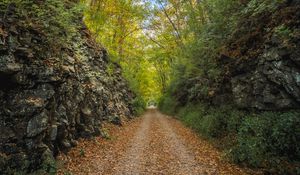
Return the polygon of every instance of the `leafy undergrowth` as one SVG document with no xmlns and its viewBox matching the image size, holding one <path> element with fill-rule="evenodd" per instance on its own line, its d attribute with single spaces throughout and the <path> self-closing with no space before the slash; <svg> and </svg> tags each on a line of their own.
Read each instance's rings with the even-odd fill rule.
<svg viewBox="0 0 300 175">
<path fill-rule="evenodd" d="M 204 137 L 213 142 L 216 147 L 224 151 L 226 158 L 236 163 L 250 167 L 255 168 L 265 169 L 266 172 L 278 174 L 295 174 L 300 173 L 299 169 L 300 153 L 300 123 L 299 112 L 295 111 L 285 112 L 266 112 L 260 113 L 241 111 L 234 109 L 233 107 L 227 106 L 217 108 L 215 107 L 211 107 L 201 104 L 196 105 L 188 105 L 184 107 L 180 107 L 173 111 L 167 110 L 166 113 L 177 113 L 177 117 L 187 126 L 191 128 Z M 166 108 L 168 102 L 165 101 L 161 106 L 162 110 Z M 174 106 L 169 109 L 176 109 Z"/>
<path fill-rule="evenodd" d="M 143 114 L 146 109 L 146 105 L 147 105 L 144 99 L 138 96 L 138 97 L 135 98 L 132 103 L 132 106 L 134 110 L 134 114 L 135 116 L 139 116 Z"/>
</svg>

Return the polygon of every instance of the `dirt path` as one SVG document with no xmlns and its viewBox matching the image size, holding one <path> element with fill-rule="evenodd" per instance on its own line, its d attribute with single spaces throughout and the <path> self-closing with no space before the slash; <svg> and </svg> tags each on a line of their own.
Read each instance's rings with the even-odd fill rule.
<svg viewBox="0 0 300 175">
<path fill-rule="evenodd" d="M 239 174 L 247 174 L 244 170 L 221 160 L 221 154 L 207 142 L 201 139 L 194 133 L 176 120 L 166 116 L 154 109 L 149 109 L 142 117 L 128 123 L 123 127 L 119 128 L 115 126 L 107 126 L 111 128 L 110 132 L 115 136 L 108 140 L 100 138 L 90 141 L 84 140 L 80 141 L 79 145 L 70 152 L 68 156 L 61 156 L 59 161 L 65 163 L 59 174 L 63 174 L 67 172 L 74 174 L 103 174 L 107 175 L 112 174 L 120 175 L 155 174 L 176 174 L 180 175 L 215 174 L 226 174 L 230 175 Z"/>
</svg>

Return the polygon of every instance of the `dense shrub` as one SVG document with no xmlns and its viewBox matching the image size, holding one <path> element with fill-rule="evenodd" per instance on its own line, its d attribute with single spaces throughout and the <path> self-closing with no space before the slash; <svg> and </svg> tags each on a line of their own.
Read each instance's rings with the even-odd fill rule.
<svg viewBox="0 0 300 175">
<path fill-rule="evenodd" d="M 133 108 L 135 116 L 139 116 L 140 115 L 145 111 L 146 107 L 146 103 L 144 99 L 139 96 L 135 98 L 134 99 L 132 103 Z"/>
<path fill-rule="evenodd" d="M 300 149 L 300 120 L 299 113 L 294 112 L 280 113 L 266 112 L 258 115 L 246 117 L 239 129 L 238 136 L 238 143 L 231 153 L 232 157 L 235 162 L 245 162 L 249 165 L 255 167 L 268 167 L 275 168 L 280 165 L 284 161 L 300 161 L 299 147 Z"/>
<path fill-rule="evenodd" d="M 266 127 L 269 127 L 269 122 L 268 124 L 267 120 L 256 117 L 254 118 L 250 116 L 247 116 L 239 129 L 238 136 L 238 144 L 236 148 L 232 153 L 233 157 L 235 157 L 235 161 L 238 162 L 247 162 L 248 164 L 252 166 L 256 166 L 256 167 L 262 164 L 265 156 L 266 156 L 266 150 L 265 139 L 267 135 L 270 135 L 265 130 Z"/>
<path fill-rule="evenodd" d="M 203 136 L 208 138 L 212 138 L 221 137 L 222 135 L 226 135 L 226 133 L 237 133 L 239 127 L 243 116 L 243 112 L 235 110 L 230 107 L 226 107 L 215 109 L 217 108 L 211 108 L 205 105 L 201 104 L 193 105 L 189 104 L 188 106 L 182 107 L 178 110 L 178 117 L 184 124 L 193 129 L 199 133 Z M 165 112 L 165 108 L 161 110 Z M 166 109 L 169 110 L 171 109 Z M 175 109 L 171 107 L 173 109 Z"/>
<path fill-rule="evenodd" d="M 177 100 L 171 96 L 166 94 L 167 95 L 162 96 L 160 100 L 158 105 L 159 109 L 161 109 L 165 113 L 169 115 L 174 115 L 176 112 L 177 104 Z"/>
<path fill-rule="evenodd" d="M 213 138 L 217 137 L 221 135 L 223 130 L 222 126 L 223 118 L 222 120 L 223 116 L 221 114 L 217 113 L 212 113 L 204 116 L 203 117 L 200 124 L 200 129 L 199 131 L 205 136 L 209 138 Z"/>
<path fill-rule="evenodd" d="M 180 108 L 178 115 L 179 119 L 187 126 L 197 131 L 201 130 L 200 125 L 201 124 L 203 115 L 205 115 L 206 108 L 205 106 L 197 105 L 188 105 L 188 106 Z"/>
<path fill-rule="evenodd" d="M 297 161 L 299 165 L 300 157 L 300 112 L 270 112 L 256 113 L 237 110 L 230 106 L 216 107 L 210 107 L 203 104 L 180 106 L 174 107 L 175 102 L 173 98 L 165 96 L 162 110 L 172 114 L 177 113 L 177 117 L 187 126 L 191 128 L 204 137 L 212 141 L 222 145 L 218 145 L 219 148 L 223 148 L 228 158 L 235 162 L 247 165 L 251 167 L 268 169 L 271 172 L 276 172 L 282 174 L 295 174 L 297 170 Z"/>
<path fill-rule="evenodd" d="M 230 111 L 226 118 L 226 131 L 229 133 L 237 134 L 243 120 L 244 117 L 245 119 L 245 112 L 234 109 L 230 109 Z"/>
</svg>

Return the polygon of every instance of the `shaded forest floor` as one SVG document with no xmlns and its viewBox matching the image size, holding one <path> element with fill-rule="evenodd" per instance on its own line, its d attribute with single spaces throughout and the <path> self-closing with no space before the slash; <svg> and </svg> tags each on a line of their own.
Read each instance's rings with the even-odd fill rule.
<svg viewBox="0 0 300 175">
<path fill-rule="evenodd" d="M 177 120 L 162 114 L 155 109 L 149 109 L 143 116 L 128 122 L 124 123 L 124 127 L 119 127 L 111 125 L 105 127 L 110 128 L 107 132 L 111 133 L 111 137 L 103 138 L 98 137 L 92 140 L 80 140 L 78 146 L 74 148 L 67 155 L 60 155 L 58 161 L 61 166 L 58 174 L 180 174 L 184 175 L 191 174 L 226 174 L 230 175 L 243 174 L 259 174 L 249 170 L 243 169 L 227 162 L 223 160 L 220 152 L 204 139 L 202 139 L 192 131 L 184 126 Z"/>
</svg>

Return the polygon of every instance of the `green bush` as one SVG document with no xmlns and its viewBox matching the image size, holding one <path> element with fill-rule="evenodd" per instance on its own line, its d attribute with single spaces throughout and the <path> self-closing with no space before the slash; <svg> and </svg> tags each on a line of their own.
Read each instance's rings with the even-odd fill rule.
<svg viewBox="0 0 300 175">
<path fill-rule="evenodd" d="M 271 129 L 271 134 L 269 142 L 270 146 L 270 150 L 277 155 L 281 156 L 285 156 L 289 158 L 289 159 L 300 160 L 300 118 L 299 113 L 288 112 L 290 113 L 285 113 L 281 114 L 278 118 L 274 119 L 273 120 L 274 123 Z"/>
<path fill-rule="evenodd" d="M 158 106 L 161 111 L 169 115 L 174 115 L 177 111 L 177 106 L 178 108 L 177 101 L 177 100 L 170 95 L 166 94 L 167 95 L 162 96 L 159 102 Z"/>
<path fill-rule="evenodd" d="M 245 117 L 245 116 L 244 112 L 243 112 L 235 109 L 231 109 L 229 113 L 228 113 L 225 122 L 226 120 L 226 131 L 229 133 L 237 134 L 244 117 Z"/>
<path fill-rule="evenodd" d="M 188 107 L 184 109 L 187 111 L 181 118 L 184 123 L 190 123 L 187 125 L 194 129 L 198 132 L 203 136 L 210 139 L 216 138 L 227 135 L 228 133 L 232 133 L 236 134 L 240 125 L 243 115 L 243 113 L 237 110 L 235 110 L 228 106 L 224 106 L 220 108 L 210 108 L 204 105 L 199 104 L 192 107 Z"/>
<path fill-rule="evenodd" d="M 293 165 L 300 161 L 300 116 L 299 112 L 272 112 L 254 113 L 238 110 L 231 106 L 215 107 L 211 107 L 201 104 L 194 105 L 190 103 L 185 106 L 181 106 L 174 107 L 176 104 L 174 99 L 170 97 L 165 97 L 163 102 L 159 105 L 163 106 L 164 111 L 170 112 L 172 113 L 177 112 L 177 117 L 187 126 L 191 128 L 204 137 L 219 144 L 218 147 L 225 149 L 228 157 L 236 163 L 246 164 L 251 167 L 261 168 L 265 168 L 272 172 L 276 172 L 282 174 L 295 174 L 297 167 Z"/>
<path fill-rule="evenodd" d="M 262 164 L 263 161 L 266 153 L 265 137 L 270 134 L 266 132 L 265 131 L 265 127 L 269 127 L 269 124 L 265 119 L 258 117 L 247 116 L 239 130 L 238 135 L 238 144 L 236 148 L 232 153 L 234 154 L 234 160 L 237 162 L 245 162 L 250 165 L 253 166 L 257 167 Z"/>
<path fill-rule="evenodd" d="M 251 116 L 247 116 L 239 129 L 237 138 L 238 142 L 237 144 L 231 152 L 231 157 L 235 162 L 239 163 L 243 162 L 253 167 L 262 167 L 272 169 L 278 169 L 279 166 L 281 170 L 283 170 L 280 165 L 284 162 L 288 162 L 299 161 L 300 159 L 299 149 L 300 145 L 300 120 L 299 113 L 294 112 L 278 113 L 268 112 L 260 114 Z"/>
<path fill-rule="evenodd" d="M 215 112 L 207 115 L 203 117 L 200 126 L 200 130 L 201 134 L 205 136 L 206 137 L 210 138 L 214 138 L 220 136 L 224 130 L 223 128 L 224 126 L 222 125 L 223 121 L 223 116 L 219 113 Z"/>
<path fill-rule="evenodd" d="M 178 115 L 179 119 L 187 126 L 191 128 L 202 135 L 203 136 L 207 138 L 213 138 L 221 135 L 225 128 L 224 121 L 223 123 L 224 115 L 219 111 L 215 111 L 202 104 L 197 104 L 199 105 L 188 105 L 179 109 Z"/>
<path fill-rule="evenodd" d="M 136 99 L 135 97 L 132 103 L 133 108 L 134 112 L 134 115 L 138 116 L 142 114 L 145 110 L 146 109 L 146 105 L 147 105 L 145 101 L 141 96 L 137 96 Z"/>
<path fill-rule="evenodd" d="M 205 115 L 205 106 L 197 105 L 187 105 L 187 106 L 180 109 L 178 115 L 178 116 L 183 123 L 187 126 L 197 131 L 201 130 L 200 129 L 201 124 L 203 115 Z"/>
</svg>

